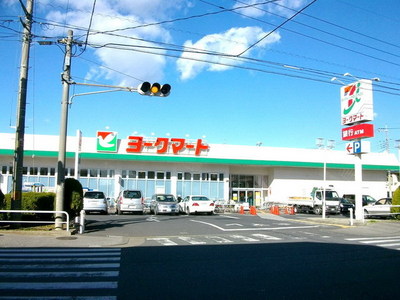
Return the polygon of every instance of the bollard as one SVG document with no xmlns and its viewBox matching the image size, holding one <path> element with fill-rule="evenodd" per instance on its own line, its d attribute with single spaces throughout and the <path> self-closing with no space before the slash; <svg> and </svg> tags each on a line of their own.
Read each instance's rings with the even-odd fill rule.
<svg viewBox="0 0 400 300">
<path fill-rule="evenodd" d="M 350 214 L 350 225 L 353 226 L 353 208 L 349 208 Z"/>
<path fill-rule="evenodd" d="M 85 218 L 86 214 L 84 210 L 81 210 L 80 215 L 80 219 L 79 234 L 83 234 L 85 229 Z"/>
</svg>

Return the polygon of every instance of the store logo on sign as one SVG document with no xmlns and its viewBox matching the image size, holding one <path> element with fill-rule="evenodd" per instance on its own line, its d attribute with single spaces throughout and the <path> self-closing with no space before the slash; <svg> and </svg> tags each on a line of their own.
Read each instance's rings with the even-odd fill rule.
<svg viewBox="0 0 400 300">
<path fill-rule="evenodd" d="M 343 113 L 345 115 L 349 114 L 355 105 L 356 103 L 361 101 L 361 98 L 358 98 L 356 95 L 354 100 L 353 96 L 354 94 L 358 95 L 360 91 L 360 87 L 361 83 L 358 82 L 358 83 L 344 87 L 344 97 L 351 97 L 347 102 L 347 108 L 344 108 Z"/>
<path fill-rule="evenodd" d="M 117 152 L 117 134 L 116 132 L 102 131 L 98 131 L 97 134 L 97 151 L 104 152 Z"/>
<path fill-rule="evenodd" d="M 372 85 L 372 81 L 363 79 L 356 82 L 348 85 L 341 88 L 341 120 L 342 125 L 352 125 L 356 123 L 367 122 L 373 120 L 373 104 Z"/>
</svg>

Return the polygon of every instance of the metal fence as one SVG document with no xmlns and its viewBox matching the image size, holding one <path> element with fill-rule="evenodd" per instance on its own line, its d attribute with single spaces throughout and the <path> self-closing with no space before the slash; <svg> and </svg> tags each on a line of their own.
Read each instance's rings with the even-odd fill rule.
<svg viewBox="0 0 400 300">
<path fill-rule="evenodd" d="M 66 231 L 70 232 L 69 231 L 69 223 L 70 225 L 69 217 L 68 213 L 65 211 L 44 211 L 24 210 L 0 210 L 0 213 L 25 213 L 54 214 L 60 213 L 66 215 L 66 221 L 61 221 L 60 224 L 66 224 Z M 50 224 L 54 223 L 55 225 L 55 220 L 47 221 L 32 221 L 12 220 L 0 220 L 0 223 L 32 223 L 39 224 L 41 223 L 46 224 Z"/>
</svg>

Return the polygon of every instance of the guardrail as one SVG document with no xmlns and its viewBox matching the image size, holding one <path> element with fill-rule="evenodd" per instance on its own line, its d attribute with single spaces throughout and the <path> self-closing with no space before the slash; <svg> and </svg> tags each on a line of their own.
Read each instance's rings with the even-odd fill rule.
<svg viewBox="0 0 400 300">
<path fill-rule="evenodd" d="M 55 214 L 59 213 L 67 215 L 66 216 L 66 221 L 62 221 L 59 223 L 63 224 L 66 224 L 66 231 L 70 232 L 69 231 L 69 223 L 70 225 L 69 217 L 68 213 L 65 211 L 44 211 L 24 210 L 0 210 L 0 213 L 38 213 Z M 50 224 L 55 223 L 55 220 L 51 221 L 28 221 L 16 220 L 18 221 L 10 220 L 0 220 L 0 223 L 35 223 Z"/>
</svg>

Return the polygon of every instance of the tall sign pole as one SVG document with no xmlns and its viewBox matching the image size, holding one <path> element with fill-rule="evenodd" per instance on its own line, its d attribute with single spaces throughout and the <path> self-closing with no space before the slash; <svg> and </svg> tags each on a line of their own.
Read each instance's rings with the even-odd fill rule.
<svg viewBox="0 0 400 300">
<path fill-rule="evenodd" d="M 372 81 L 368 80 L 362 79 L 341 88 L 341 124 L 349 127 L 342 129 L 342 140 L 354 141 L 346 146 L 346 148 L 349 153 L 354 155 L 354 181 L 355 203 L 355 214 L 356 220 L 363 220 L 364 218 L 362 195 L 362 153 L 365 153 L 369 151 L 369 143 L 367 148 L 366 142 L 362 142 L 361 139 L 373 137 L 373 125 L 371 124 L 365 123 L 373 120 L 373 102 Z"/>
<path fill-rule="evenodd" d="M 69 29 L 67 38 L 63 41 L 66 45 L 65 50 L 64 69 L 62 75 L 62 80 L 63 90 L 61 106 L 60 130 L 59 139 L 59 149 L 57 167 L 57 179 L 56 202 L 56 211 L 64 211 L 64 199 L 65 177 L 66 148 L 67 132 L 68 114 L 69 90 L 71 82 L 70 80 L 71 62 L 71 54 L 73 38 L 73 31 Z M 56 230 L 62 230 L 62 220 L 63 216 L 60 212 L 56 214 L 55 226 Z"/>
<path fill-rule="evenodd" d="M 32 13 L 33 9 L 33 0 L 27 0 L 26 8 L 20 1 L 25 13 L 25 20 L 24 24 L 21 56 L 19 84 L 18 99 L 17 109 L 16 124 L 15 146 L 13 166 L 13 176 L 11 210 L 20 210 L 22 206 L 22 188 L 23 166 L 24 145 L 25 123 L 27 89 L 29 62 L 29 57 L 31 38 Z M 21 215 L 15 214 L 15 218 L 19 219 Z"/>
</svg>

